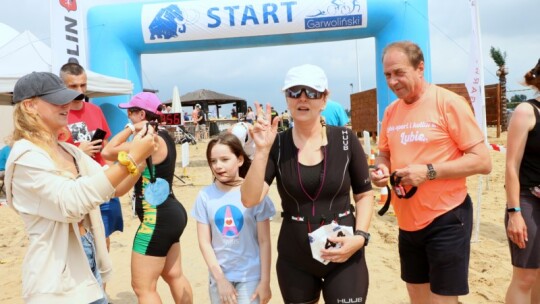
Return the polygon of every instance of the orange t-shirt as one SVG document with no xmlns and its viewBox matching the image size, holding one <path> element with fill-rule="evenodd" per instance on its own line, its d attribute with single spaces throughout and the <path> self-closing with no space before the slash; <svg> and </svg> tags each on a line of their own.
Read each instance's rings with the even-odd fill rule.
<svg viewBox="0 0 540 304">
<path fill-rule="evenodd" d="M 464 98 L 446 89 L 433 85 L 429 85 L 424 94 L 419 100 L 410 105 L 399 99 L 390 104 L 385 111 L 380 133 L 379 146 L 380 151 L 390 152 L 391 172 L 411 164 L 434 164 L 453 160 L 461 157 L 464 151 L 483 141 L 484 136 L 475 119 L 472 110 Z M 393 191 L 392 202 L 400 229 L 408 231 L 417 231 L 427 226 L 437 217 L 456 207 L 462 203 L 467 195 L 466 178 L 442 179 L 428 180 L 419 186 L 415 195 L 408 199 L 399 199 Z"/>
</svg>

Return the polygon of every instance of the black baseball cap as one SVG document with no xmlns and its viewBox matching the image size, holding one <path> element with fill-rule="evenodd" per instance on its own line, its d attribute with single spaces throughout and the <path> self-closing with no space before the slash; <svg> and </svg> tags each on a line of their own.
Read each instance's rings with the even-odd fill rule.
<svg viewBox="0 0 540 304">
<path fill-rule="evenodd" d="M 13 93 L 13 103 L 17 103 L 26 99 L 38 97 L 52 104 L 59 105 L 64 105 L 76 99 L 81 99 L 82 94 L 77 91 L 73 90 L 67 88 L 62 80 L 55 74 L 48 72 L 33 72 L 22 77 L 16 82 Z"/>
</svg>

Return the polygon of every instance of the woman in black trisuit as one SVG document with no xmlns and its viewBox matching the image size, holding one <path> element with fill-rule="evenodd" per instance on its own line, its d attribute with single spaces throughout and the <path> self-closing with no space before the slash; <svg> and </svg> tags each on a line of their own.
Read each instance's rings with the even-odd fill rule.
<svg viewBox="0 0 540 304">
<path fill-rule="evenodd" d="M 326 126 L 320 115 L 325 106 L 329 93 L 325 74 L 318 66 L 304 65 L 288 70 L 284 87 L 288 108 L 295 123 L 294 127 L 277 135 L 278 120 L 268 121 L 272 109 L 267 105 L 265 114 L 260 105 L 256 104 L 258 121 L 250 131 L 257 146 L 253 161 L 241 190 L 243 204 L 249 207 L 257 204 L 266 194 L 275 177 L 279 194 L 282 201 L 283 221 L 278 241 L 277 275 L 282 296 L 285 303 L 318 303 L 322 291 L 325 303 L 365 303 L 368 286 L 368 272 L 364 256 L 364 248 L 369 239 L 368 230 L 372 214 L 373 196 L 365 155 L 355 134 L 348 128 Z M 332 247 L 321 250 L 321 258 L 331 262 L 325 265 L 312 257 L 308 233 L 333 221 L 344 226 L 352 226 L 355 235 L 328 239 L 328 244 L 339 243 L 342 248 Z M 353 206 L 350 195 L 351 188 L 353 193 Z"/>
</svg>

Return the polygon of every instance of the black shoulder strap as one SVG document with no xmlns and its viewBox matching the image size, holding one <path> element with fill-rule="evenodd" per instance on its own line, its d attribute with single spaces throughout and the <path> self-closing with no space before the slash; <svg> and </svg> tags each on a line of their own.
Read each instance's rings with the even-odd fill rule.
<svg viewBox="0 0 540 304">
<path fill-rule="evenodd" d="M 535 106 L 536 108 L 540 109 L 540 101 L 539 101 L 535 99 L 530 99 L 528 100 L 527 101 L 527 102 Z"/>
<path fill-rule="evenodd" d="M 532 108 L 536 108 L 535 113 L 535 117 L 537 120 L 537 122 L 540 118 L 540 112 L 539 114 L 540 108 L 540 101 L 539 101 L 535 99 L 530 99 L 526 101 L 534 107 Z"/>
<path fill-rule="evenodd" d="M 387 188 L 388 194 L 385 202 L 383 207 L 378 211 L 378 215 L 381 216 L 383 216 L 388 210 L 390 206 L 391 200 L 391 189 L 388 185 L 384 186 Z"/>
</svg>

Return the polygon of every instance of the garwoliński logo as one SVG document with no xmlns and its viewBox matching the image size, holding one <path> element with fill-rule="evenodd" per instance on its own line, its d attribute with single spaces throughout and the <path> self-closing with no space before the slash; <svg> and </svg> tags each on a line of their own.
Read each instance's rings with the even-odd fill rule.
<svg viewBox="0 0 540 304">
<path fill-rule="evenodd" d="M 344 27 L 361 26 L 363 25 L 362 8 L 360 4 L 361 0 L 331 0 L 327 7 L 321 8 L 311 14 L 306 16 L 304 23 L 306 30 L 326 28 L 335 28 Z"/>
<path fill-rule="evenodd" d="M 149 26 L 150 34 L 150 39 L 155 40 L 156 38 L 169 39 L 173 38 L 178 36 L 178 33 L 186 33 L 186 24 L 184 16 L 181 9 L 176 5 L 172 4 L 165 8 L 161 8 L 152 21 Z"/>
<path fill-rule="evenodd" d="M 68 12 L 71 11 L 76 11 L 77 9 L 77 5 L 76 0 L 59 0 L 60 5 L 65 8 L 66 8 Z"/>
</svg>

